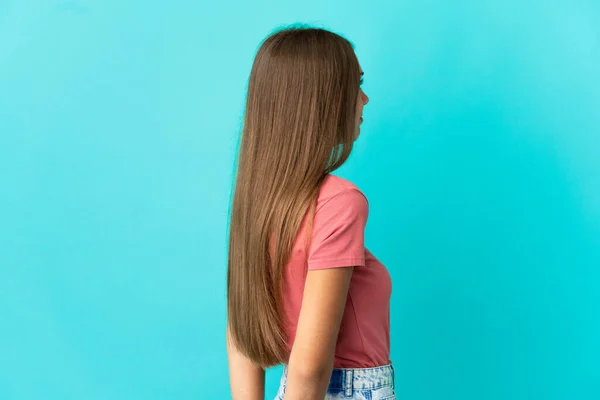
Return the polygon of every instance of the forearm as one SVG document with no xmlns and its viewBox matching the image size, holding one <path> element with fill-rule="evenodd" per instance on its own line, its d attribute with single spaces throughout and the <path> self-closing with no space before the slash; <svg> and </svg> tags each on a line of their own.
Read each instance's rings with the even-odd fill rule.
<svg viewBox="0 0 600 400">
<path fill-rule="evenodd" d="M 232 400 L 264 400 L 265 375 L 265 371 L 251 362 L 250 360 L 236 350 L 228 337 L 227 343 L 229 367 L 230 389 L 231 390 Z"/>
<path fill-rule="evenodd" d="M 240 370 L 230 372 L 230 385 L 232 400 L 264 400 L 264 370 L 260 369 L 260 368 L 252 371 L 247 368 L 245 374 Z"/>
</svg>

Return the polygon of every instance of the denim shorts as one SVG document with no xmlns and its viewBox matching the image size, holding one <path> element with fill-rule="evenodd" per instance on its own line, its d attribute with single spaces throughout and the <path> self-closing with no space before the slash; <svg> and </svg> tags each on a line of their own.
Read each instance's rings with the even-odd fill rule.
<svg viewBox="0 0 600 400">
<path fill-rule="evenodd" d="M 324 400 L 396 400 L 396 396 L 394 390 L 394 370 L 391 364 L 384 366 L 369 368 L 334 368 L 332 374 L 326 396 Z M 286 389 L 287 373 L 287 366 L 285 366 L 281 380 L 279 390 L 275 400 L 282 400 Z"/>
</svg>

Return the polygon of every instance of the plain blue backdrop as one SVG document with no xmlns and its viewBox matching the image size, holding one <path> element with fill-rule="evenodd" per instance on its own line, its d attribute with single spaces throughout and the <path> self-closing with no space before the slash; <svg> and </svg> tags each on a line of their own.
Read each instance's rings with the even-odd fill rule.
<svg viewBox="0 0 600 400">
<path fill-rule="evenodd" d="M 257 46 L 276 26 L 297 22 L 313 23 L 341 32 L 353 41 L 366 76 L 364 88 L 371 100 L 365 109 L 362 133 L 351 159 L 337 174 L 355 182 L 369 197 L 371 209 L 366 238 L 368 247 L 389 267 L 394 283 L 392 306 L 392 358 L 396 366 L 398 399 L 411 400 L 541 399 L 582 400 L 600 399 L 600 3 L 595 0 L 553 0 L 254 1 L 3 0 L 0 4 L 0 400 L 90 400 L 229 399 L 225 342 L 226 227 L 234 158 L 243 110 L 246 82 Z M 268 371 L 267 396 L 274 396 L 281 368 Z"/>
</svg>

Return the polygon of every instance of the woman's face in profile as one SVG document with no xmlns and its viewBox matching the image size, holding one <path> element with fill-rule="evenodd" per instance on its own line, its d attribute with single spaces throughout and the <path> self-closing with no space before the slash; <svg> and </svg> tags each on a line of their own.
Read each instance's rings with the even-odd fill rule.
<svg viewBox="0 0 600 400">
<path fill-rule="evenodd" d="M 363 120 L 362 116 L 364 104 L 365 105 L 368 103 L 369 99 L 362 89 L 363 77 L 364 73 L 361 67 L 360 71 L 361 75 L 361 79 L 360 81 L 361 87 L 358 88 L 358 92 L 357 97 L 358 95 L 356 106 L 356 110 L 355 123 L 356 129 L 355 134 L 355 138 L 358 138 L 360 131 L 360 125 Z"/>
</svg>

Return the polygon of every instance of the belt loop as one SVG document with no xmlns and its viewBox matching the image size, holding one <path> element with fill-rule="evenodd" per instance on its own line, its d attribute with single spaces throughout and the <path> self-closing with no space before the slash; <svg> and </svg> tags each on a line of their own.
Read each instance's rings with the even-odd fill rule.
<svg viewBox="0 0 600 400">
<path fill-rule="evenodd" d="M 390 364 L 391 371 L 392 375 L 391 384 L 392 382 L 392 389 L 395 389 L 395 373 L 393 365 Z"/>
<path fill-rule="evenodd" d="M 351 369 L 346 369 L 345 372 L 345 397 L 347 397 L 351 398 L 353 395 L 353 370 Z"/>
</svg>

